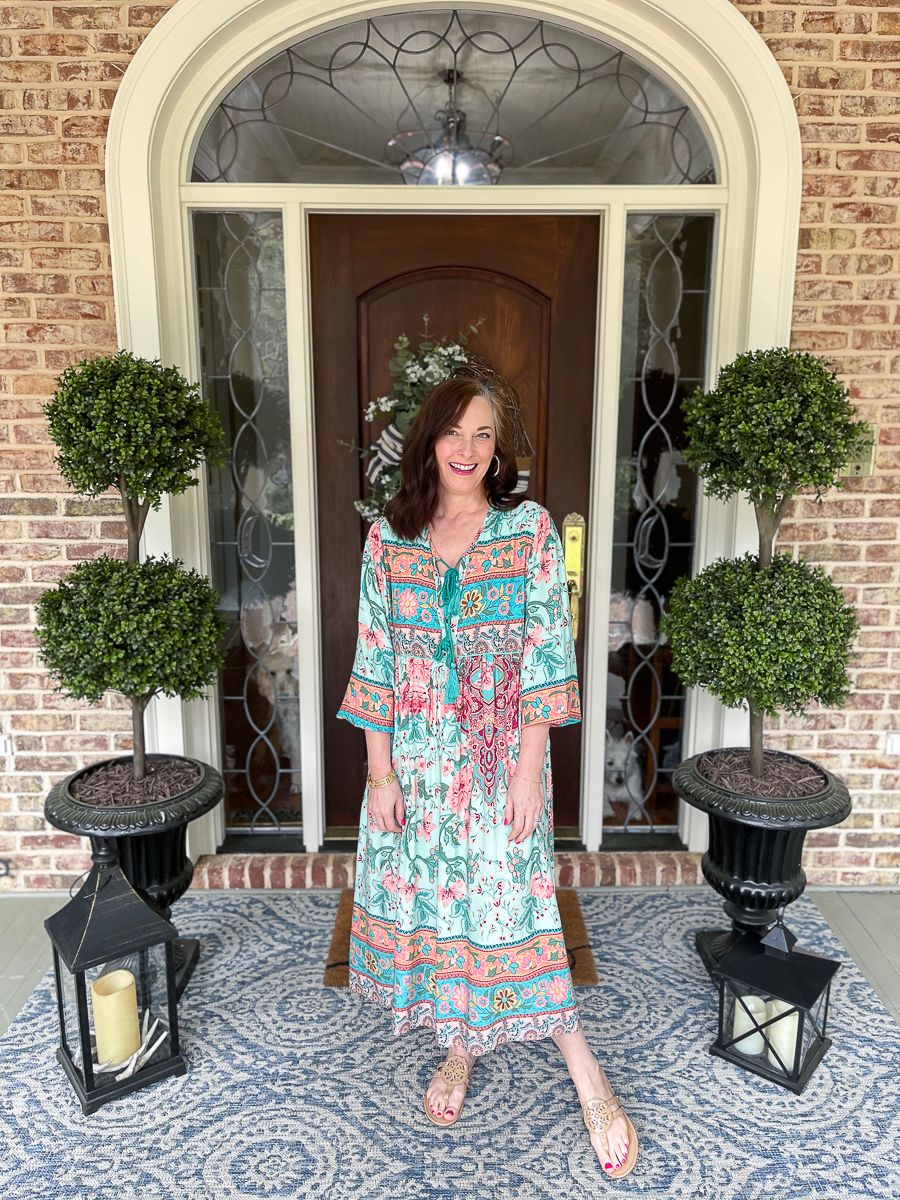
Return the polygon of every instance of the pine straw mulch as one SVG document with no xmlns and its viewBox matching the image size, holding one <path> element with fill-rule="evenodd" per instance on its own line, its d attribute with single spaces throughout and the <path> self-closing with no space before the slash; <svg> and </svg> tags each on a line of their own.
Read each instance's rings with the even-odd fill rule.
<svg viewBox="0 0 900 1200">
<path fill-rule="evenodd" d="M 705 754 L 699 761 L 698 768 L 701 775 L 709 782 L 740 794 L 765 799 L 801 799 L 822 791 L 827 781 L 823 773 L 806 762 L 768 752 L 764 754 L 764 775 L 761 779 L 750 772 L 750 753 L 734 750 L 724 750 Z"/>
<path fill-rule="evenodd" d="M 80 802 L 101 807 L 121 807 L 142 805 L 174 798 L 192 787 L 199 781 L 200 773 L 196 766 L 179 759 L 152 760 L 147 762 L 145 779 L 139 783 L 134 780 L 131 760 L 124 762 L 103 763 L 70 785 L 71 794 Z"/>
</svg>

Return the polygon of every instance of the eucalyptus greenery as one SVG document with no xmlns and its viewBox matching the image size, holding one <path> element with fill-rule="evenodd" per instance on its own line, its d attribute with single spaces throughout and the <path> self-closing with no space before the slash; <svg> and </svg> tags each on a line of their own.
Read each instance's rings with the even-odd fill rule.
<svg viewBox="0 0 900 1200">
<path fill-rule="evenodd" d="M 194 384 L 190 384 L 177 369 L 121 351 L 115 355 L 84 359 L 66 369 L 57 380 L 57 389 L 45 409 L 51 437 L 58 448 L 57 465 L 62 476 L 78 492 L 94 496 L 114 487 L 122 498 L 128 536 L 128 561 L 138 562 L 140 538 L 149 509 L 158 509 L 163 494 L 179 494 L 198 483 L 195 472 L 202 462 L 221 467 L 225 459 L 225 440 L 220 422 Z"/>
<path fill-rule="evenodd" d="M 461 332 L 453 343 L 445 337 L 435 338 L 428 334 L 429 317 L 426 313 L 423 317 L 425 332 L 420 336 L 418 348 L 414 350 L 407 335 L 401 333 L 394 345 L 395 354 L 388 364 L 393 383 L 391 393 L 370 402 L 363 414 L 365 420 L 370 423 L 377 417 L 388 417 L 401 435 L 405 437 L 427 394 L 438 384 L 452 375 L 456 367 L 467 361 L 468 338 Z M 386 504 L 400 488 L 400 467 L 384 465 L 371 485 L 369 494 L 353 504 L 364 520 L 373 521 L 380 519 Z M 476 333 L 484 318 L 469 327 L 469 333 Z M 373 451 L 371 447 L 359 452 L 365 457 Z"/>
<path fill-rule="evenodd" d="M 814 355 L 782 348 L 744 353 L 720 371 L 715 389 L 696 392 L 683 403 L 686 420 L 685 461 L 703 476 L 706 494 L 725 500 L 745 491 L 754 505 L 759 535 L 759 554 L 713 563 L 692 580 L 683 578 L 676 583 L 661 625 L 672 646 L 674 670 L 687 686 L 702 685 L 730 707 L 749 706 L 751 771 L 759 778 L 764 774 L 763 717 L 783 709 L 800 714 L 811 700 L 827 705 L 843 704 L 850 690 L 847 666 L 858 625 L 854 610 L 844 602 L 842 593 L 821 569 L 773 552 L 775 537 L 791 499 L 800 488 L 812 489 L 818 500 L 830 486 L 843 486 L 835 475 L 872 441 L 867 423 L 857 420 L 848 392 L 829 365 Z"/>
<path fill-rule="evenodd" d="M 189 700 L 199 697 L 224 662 L 218 647 L 227 626 L 217 612 L 218 594 L 206 579 L 175 560 L 150 558 L 139 562 L 139 542 L 149 510 L 158 508 L 163 494 L 178 494 L 197 484 L 196 469 L 203 461 L 219 467 L 225 459 L 225 440 L 221 425 L 199 393 L 176 369 L 120 351 L 117 355 L 84 359 L 61 373 L 56 393 L 45 408 L 61 474 L 75 490 L 92 496 L 116 488 L 122 497 L 128 540 L 127 562 L 105 556 L 77 566 L 65 580 L 39 598 L 37 635 L 42 659 L 61 688 L 73 696 L 97 702 L 108 689 L 121 692 L 132 703 L 133 775 L 139 783 L 146 775 L 144 712 L 151 698 L 160 693 Z"/>
<path fill-rule="evenodd" d="M 184 569 L 178 560 L 148 558 L 140 563 L 128 563 L 105 556 L 78 565 L 57 587 L 39 596 L 37 633 L 42 661 L 71 696 L 96 702 L 109 690 L 119 691 L 130 700 L 134 717 L 134 778 L 143 778 L 145 753 L 142 715 L 151 698 L 159 693 L 189 701 L 200 697 L 224 664 L 224 655 L 218 647 L 228 627 L 218 611 L 219 595 L 204 576 Z"/>
</svg>

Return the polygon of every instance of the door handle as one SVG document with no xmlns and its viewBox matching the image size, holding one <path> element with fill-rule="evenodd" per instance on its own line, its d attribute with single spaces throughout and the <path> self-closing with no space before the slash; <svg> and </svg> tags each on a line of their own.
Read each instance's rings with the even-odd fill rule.
<svg viewBox="0 0 900 1200">
<path fill-rule="evenodd" d="M 584 593 L 585 527 L 585 518 L 578 513 L 569 513 L 563 522 L 563 536 L 564 556 L 572 620 L 573 639 L 577 641 L 579 626 L 579 617 L 580 601 Z"/>
</svg>

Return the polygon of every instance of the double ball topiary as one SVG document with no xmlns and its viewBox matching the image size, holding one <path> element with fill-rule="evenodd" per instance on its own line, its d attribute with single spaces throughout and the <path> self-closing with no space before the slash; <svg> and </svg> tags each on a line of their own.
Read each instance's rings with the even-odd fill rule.
<svg viewBox="0 0 900 1200">
<path fill-rule="evenodd" d="M 211 683 L 224 662 L 219 646 L 227 626 L 217 612 L 218 594 L 204 577 L 167 558 L 139 560 L 139 543 L 149 509 L 158 508 L 163 494 L 178 494 L 197 484 L 196 469 L 204 462 L 222 465 L 226 443 L 220 423 L 196 388 L 175 369 L 122 351 L 114 356 L 85 359 L 61 374 L 56 392 L 46 408 L 51 436 L 59 449 L 57 464 L 62 475 L 75 490 L 92 496 L 114 488 L 121 494 L 128 537 L 127 562 L 107 557 L 81 564 L 55 589 L 39 598 L 37 633 L 41 657 L 61 689 L 78 698 L 96 701 L 109 689 L 126 695 L 132 706 L 134 780 L 141 782 L 146 774 L 143 710 L 157 693 L 193 700 Z"/>
<path fill-rule="evenodd" d="M 759 536 L 759 554 L 714 563 L 693 579 L 677 582 L 661 625 L 672 646 L 673 668 L 686 685 L 703 685 L 729 707 L 749 706 L 751 771 L 758 777 L 764 774 L 763 717 L 782 709 L 799 714 L 813 700 L 829 705 L 842 704 L 849 692 L 847 666 L 857 626 L 855 614 L 831 580 L 818 568 L 774 554 L 775 535 L 794 495 L 800 488 L 812 489 L 817 499 L 831 486 L 843 486 L 836 474 L 871 442 L 869 426 L 858 420 L 848 392 L 829 365 L 814 355 L 781 348 L 744 353 L 720 370 L 715 389 L 699 391 L 684 401 L 686 436 L 685 461 L 702 475 L 706 494 L 726 501 L 743 490 L 754 506 Z"/>
</svg>

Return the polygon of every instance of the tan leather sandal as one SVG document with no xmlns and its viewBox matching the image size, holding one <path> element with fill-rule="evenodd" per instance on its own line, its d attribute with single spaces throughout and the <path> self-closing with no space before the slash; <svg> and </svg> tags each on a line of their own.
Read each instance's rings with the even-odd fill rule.
<svg viewBox="0 0 900 1200">
<path fill-rule="evenodd" d="M 609 1099 L 593 1098 L 582 1106 L 584 1120 L 589 1133 L 600 1133 L 608 1163 L 612 1161 L 607 1136 L 607 1131 L 616 1117 L 623 1116 L 628 1126 L 628 1151 L 625 1162 L 611 1171 L 604 1171 L 609 1178 L 620 1179 L 629 1174 L 635 1165 L 638 1151 L 638 1138 L 632 1122 L 614 1093 Z"/>
<path fill-rule="evenodd" d="M 449 1098 L 450 1093 L 454 1087 L 461 1084 L 468 1087 L 470 1070 L 464 1059 L 456 1056 L 449 1056 L 446 1060 L 438 1065 L 432 1078 L 440 1077 L 446 1084 L 445 1101 Z M 446 1127 L 455 1123 L 462 1113 L 463 1103 L 461 1103 L 453 1118 L 448 1120 L 437 1117 L 430 1111 L 427 1092 L 423 1100 L 426 1115 L 431 1122 L 440 1127 Z"/>
</svg>

